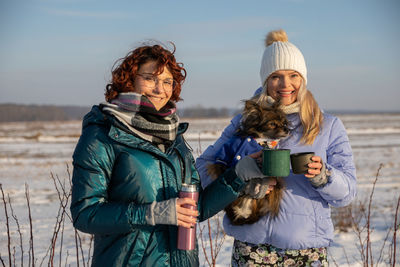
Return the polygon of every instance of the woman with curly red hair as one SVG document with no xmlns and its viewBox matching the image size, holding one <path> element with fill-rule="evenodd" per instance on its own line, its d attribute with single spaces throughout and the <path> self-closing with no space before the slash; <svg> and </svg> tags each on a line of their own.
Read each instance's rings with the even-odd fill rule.
<svg viewBox="0 0 400 267">
<path fill-rule="evenodd" d="M 244 178 L 237 176 L 234 172 L 218 179 L 204 190 L 201 187 L 198 173 L 194 165 L 194 159 L 183 138 L 183 134 L 187 129 L 188 123 L 179 123 L 175 103 L 180 100 L 181 87 L 186 77 L 186 72 L 182 64 L 176 62 L 174 53 L 160 44 L 142 46 L 132 51 L 125 57 L 119 60 L 112 72 L 112 80 L 106 87 L 105 102 L 95 106 L 84 118 L 82 133 L 73 156 L 73 178 L 71 210 L 74 225 L 78 230 L 95 235 L 92 266 L 199 266 L 197 243 L 194 250 L 178 250 L 177 245 L 177 226 L 189 228 L 195 226 L 197 218 L 201 221 L 214 215 L 235 199 L 244 187 Z M 197 203 L 189 198 L 177 198 L 183 183 L 195 184 L 199 190 L 199 199 Z M 197 210 L 190 210 L 186 205 L 197 206 Z"/>
</svg>

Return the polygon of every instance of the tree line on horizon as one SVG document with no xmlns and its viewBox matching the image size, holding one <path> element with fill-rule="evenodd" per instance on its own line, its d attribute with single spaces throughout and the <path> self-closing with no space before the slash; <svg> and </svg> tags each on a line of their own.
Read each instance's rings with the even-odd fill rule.
<svg viewBox="0 0 400 267">
<path fill-rule="evenodd" d="M 0 122 L 38 121 L 59 121 L 78 120 L 82 120 L 85 114 L 89 112 L 91 108 L 90 106 L 81 106 L 67 105 L 63 106 L 53 105 L 35 105 L 7 103 L 1 104 L 0 102 Z M 223 107 L 217 108 L 212 107 L 208 108 L 198 105 L 198 106 L 182 108 L 178 108 L 178 115 L 183 118 L 221 118 L 232 117 L 241 112 L 240 108 L 236 109 Z M 331 110 L 327 112 L 339 115 L 342 114 L 375 114 L 380 113 L 395 114 L 399 114 L 400 111 L 383 111 L 351 110 Z"/>
<path fill-rule="evenodd" d="M 7 104 L 0 104 L 0 122 L 11 122 L 34 121 L 54 121 L 81 120 L 85 114 L 90 111 L 91 107 L 87 106 L 71 106 L 43 105 L 30 105 L 6 103 Z M 240 112 L 240 110 L 225 108 L 207 108 L 199 106 L 194 107 L 178 109 L 178 113 L 180 117 L 189 118 L 203 118 L 230 117 Z"/>
</svg>

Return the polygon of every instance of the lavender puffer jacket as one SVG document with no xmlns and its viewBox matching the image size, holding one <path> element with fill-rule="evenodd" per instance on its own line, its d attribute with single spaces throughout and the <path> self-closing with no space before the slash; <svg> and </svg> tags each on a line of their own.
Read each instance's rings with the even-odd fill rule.
<svg viewBox="0 0 400 267">
<path fill-rule="evenodd" d="M 314 151 L 316 155 L 320 156 L 331 174 L 328 178 L 328 183 L 319 188 L 314 188 L 305 176 L 291 173 L 288 177 L 284 178 L 285 184 L 285 190 L 278 216 L 272 219 L 268 214 L 255 223 L 250 225 L 236 226 L 232 225 L 227 217 L 224 218 L 224 229 L 226 233 L 241 241 L 257 244 L 270 244 L 281 249 L 303 249 L 329 246 L 333 237 L 333 226 L 331 218 L 330 206 L 339 207 L 348 205 L 356 195 L 356 174 L 351 147 L 343 124 L 337 117 L 324 113 L 322 130 L 312 145 L 305 145 L 300 142 L 303 128 L 298 113 L 287 115 L 292 125 L 290 137 L 280 142 L 277 148 L 290 149 L 292 153 Z M 203 188 L 211 182 L 211 178 L 207 175 L 206 166 L 209 162 L 213 162 L 217 152 L 233 135 L 240 123 L 241 114 L 232 119 L 231 123 L 223 132 L 221 136 L 213 145 L 209 146 L 201 156 L 197 158 L 196 162 Z"/>
</svg>

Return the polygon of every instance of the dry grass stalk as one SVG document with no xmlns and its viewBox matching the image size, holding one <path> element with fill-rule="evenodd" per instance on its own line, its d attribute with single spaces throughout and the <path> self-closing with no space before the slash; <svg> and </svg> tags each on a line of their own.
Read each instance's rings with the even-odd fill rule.
<svg viewBox="0 0 400 267">
<path fill-rule="evenodd" d="M 79 257 L 78 240 L 77 235 L 78 237 L 78 232 L 75 228 L 75 243 L 76 253 L 77 263 L 77 267 L 79 267 L 79 261 L 80 263 Z"/>
<path fill-rule="evenodd" d="M 69 199 L 71 195 L 71 192 L 66 192 L 65 188 L 61 182 L 58 176 L 55 177 L 51 172 L 51 177 L 55 186 L 56 190 L 57 191 L 60 203 L 57 217 L 56 218 L 56 223 L 54 227 L 52 239 L 51 244 L 51 249 L 50 253 L 49 264 L 50 266 L 54 266 L 54 257 L 56 248 L 56 244 L 59 233 L 63 238 L 64 227 L 63 227 L 68 207 L 67 209 Z M 63 242 L 61 240 L 60 247 L 60 263 L 61 265 L 62 246 Z M 62 228 L 61 233 L 60 232 L 60 228 L 61 230 Z"/>
<path fill-rule="evenodd" d="M 31 211 L 30 203 L 29 188 L 27 184 L 25 182 L 25 194 L 27 202 L 28 212 L 30 229 L 30 233 L 29 250 L 29 262 L 28 266 L 31 266 L 31 259 L 32 261 L 32 266 L 34 267 L 35 265 L 34 247 L 33 238 L 33 227 Z"/>
<path fill-rule="evenodd" d="M 221 249 L 226 237 L 226 233 L 224 232 L 222 227 L 220 223 L 220 219 L 218 214 L 213 217 L 216 223 L 216 231 L 215 235 L 214 244 L 213 243 L 212 232 L 211 219 L 207 219 L 208 241 L 205 241 L 203 235 L 205 226 L 201 227 L 198 223 L 199 234 L 198 235 L 200 238 L 202 250 L 206 261 L 209 266 L 215 266 L 218 255 Z M 199 133 L 198 142 L 198 147 L 197 156 L 202 155 L 201 139 Z M 206 245 L 209 244 L 209 252 L 207 253 Z M 222 237 L 219 235 L 222 231 Z M 208 255 L 208 254 L 210 254 L 210 259 Z"/>
<path fill-rule="evenodd" d="M 6 221 L 7 239 L 7 246 L 9 258 L 9 266 L 11 267 L 11 239 L 10 232 L 9 219 L 7 207 L 6 202 L 6 200 L 3 189 L 2 184 L 0 184 L 0 189 L 2 194 L 2 198 L 4 205 L 5 215 Z M 2 261 L 3 263 L 3 260 Z M 4 266 L 4 263 L 3 264 Z"/>
<path fill-rule="evenodd" d="M 396 239 L 397 235 L 397 231 L 400 230 L 400 224 L 398 221 L 399 210 L 400 204 L 400 194 L 397 201 L 396 211 L 395 212 L 394 228 L 393 239 L 392 243 L 393 249 L 393 253 L 392 260 L 393 258 L 392 265 L 393 267 L 396 266 L 396 251 L 397 253 L 396 246 L 397 241 Z"/>
<path fill-rule="evenodd" d="M 3 259 L 2 260 L 1 254 L 0 252 L 0 262 L 1 262 L 3 267 L 5 267 L 6 266 Z"/>
<path fill-rule="evenodd" d="M 71 176 L 67 164 L 68 181 L 70 186 L 67 190 L 66 180 L 61 181 L 61 179 L 56 175 L 51 174 L 51 179 L 52 179 L 58 196 L 59 206 L 55 224 L 53 229 L 53 233 L 49 247 L 45 255 L 41 260 L 40 265 L 41 267 L 48 256 L 48 266 L 53 266 L 57 265 L 55 257 L 55 254 L 58 249 L 58 266 L 61 266 L 64 260 L 67 267 L 68 263 L 69 251 L 66 252 L 66 258 L 63 260 L 64 250 L 65 219 L 67 219 L 67 223 L 72 223 L 72 218 L 69 212 L 69 205 L 72 193 L 71 189 L 72 187 Z M 16 266 L 19 264 L 23 267 L 24 265 L 24 254 L 23 237 L 19 221 L 13 210 L 11 203 L 11 199 L 9 195 L 5 196 L 2 186 L 0 183 L 0 189 L 2 193 L 2 200 L 6 216 L 5 224 L 7 231 L 7 239 L 8 261 L 0 256 L 0 266 Z M 25 197 L 27 205 L 29 225 L 29 249 L 28 254 L 29 256 L 28 267 L 35 266 L 37 262 L 37 258 L 35 256 L 34 244 L 33 223 L 30 201 L 29 186 L 25 183 Z M 91 257 L 90 256 L 93 241 L 93 237 L 91 234 L 88 253 L 89 257 L 85 260 L 84 245 L 81 237 L 78 231 L 74 228 L 75 236 L 75 241 L 77 261 L 76 265 L 90 266 Z M 19 241 L 19 249 L 21 253 L 20 263 L 16 262 L 16 256 L 18 247 L 11 247 L 12 236 L 10 229 L 9 211 L 7 205 L 7 201 L 11 211 L 11 214 L 14 219 L 17 229 Z"/>
<path fill-rule="evenodd" d="M 211 222 L 212 218 L 207 220 L 207 231 L 208 240 L 204 240 L 204 234 L 205 224 L 203 227 L 199 227 L 199 235 L 201 243 L 202 250 L 206 261 L 208 265 L 214 267 L 220 251 L 222 247 L 226 237 L 226 233 L 224 232 L 220 223 L 220 218 L 218 214 L 213 218 L 215 222 L 215 231 L 213 235 L 213 228 Z M 209 246 L 209 250 L 206 249 L 207 243 Z M 220 233 L 223 233 L 221 237 Z"/>
<path fill-rule="evenodd" d="M 88 255 L 87 266 L 90 266 L 90 258 L 92 246 L 94 239 L 94 235 L 90 235 L 89 247 L 88 251 Z"/>
<path fill-rule="evenodd" d="M 23 258 L 24 254 L 23 243 L 23 238 L 19 222 L 17 217 L 14 212 L 13 208 L 11 204 L 11 200 L 9 194 L 7 194 L 8 198 L 8 201 L 10 208 L 12 216 L 13 217 L 15 221 L 17 226 L 17 230 L 19 235 L 20 242 L 21 258 L 21 267 L 23 267 Z"/>
<path fill-rule="evenodd" d="M 208 254 L 206 249 L 206 245 L 205 242 L 207 241 L 204 241 L 203 236 L 205 226 L 200 227 L 200 224 L 198 224 L 199 233 L 198 236 L 200 237 L 202 250 L 204 255 L 205 259 L 209 266 L 212 266 L 209 259 L 208 258 Z"/>
<path fill-rule="evenodd" d="M 381 168 L 382 170 L 383 164 L 381 163 L 378 168 L 370 195 L 369 200 L 367 215 L 367 231 L 366 250 L 366 260 L 365 264 L 368 266 L 369 262 L 373 267 L 373 263 L 372 248 L 370 239 L 371 231 L 371 227 L 370 222 L 371 224 L 371 219 L 370 214 L 371 216 L 371 210 L 372 200 L 375 189 L 376 183 L 378 179 Z"/>
</svg>

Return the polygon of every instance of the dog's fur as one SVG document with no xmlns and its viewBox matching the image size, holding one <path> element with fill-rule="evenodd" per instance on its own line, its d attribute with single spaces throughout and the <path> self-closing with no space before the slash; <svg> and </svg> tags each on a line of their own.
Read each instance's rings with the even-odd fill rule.
<svg viewBox="0 0 400 267">
<path fill-rule="evenodd" d="M 240 128 L 236 134 L 242 137 L 246 137 L 250 136 L 254 138 L 282 139 L 288 136 L 289 131 L 286 116 L 279 108 L 279 100 L 270 107 L 263 107 L 253 100 L 246 100 L 243 112 L 243 119 Z M 247 195 L 241 196 L 225 208 L 226 213 L 232 224 L 236 225 L 251 224 L 257 221 L 269 212 L 272 216 L 276 216 L 279 211 L 280 200 L 282 199 L 284 186 L 282 178 L 276 176 L 277 183 L 272 191 L 267 195 L 260 199 L 254 199 Z M 217 163 L 206 166 L 208 173 L 214 180 L 226 170 L 226 166 Z M 260 144 L 264 146 L 267 144 Z"/>
</svg>

